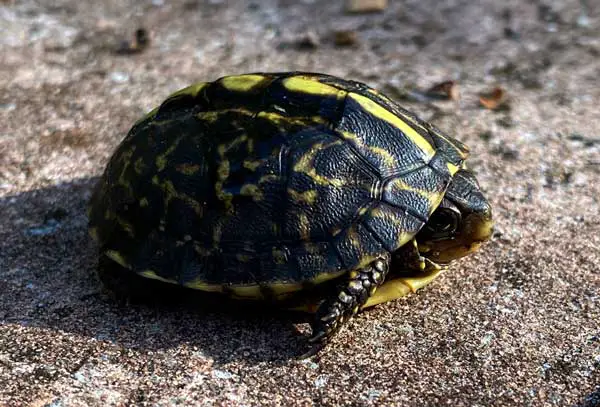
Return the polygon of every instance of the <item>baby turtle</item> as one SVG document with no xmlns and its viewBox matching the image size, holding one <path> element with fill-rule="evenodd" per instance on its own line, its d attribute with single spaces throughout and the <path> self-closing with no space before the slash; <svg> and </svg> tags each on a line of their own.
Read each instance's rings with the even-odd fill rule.
<svg viewBox="0 0 600 407">
<path fill-rule="evenodd" d="M 90 234 L 100 243 L 100 276 L 114 285 L 125 284 L 133 274 L 202 291 L 222 293 L 232 298 L 272 301 L 315 312 L 310 340 L 314 352 L 327 342 L 345 321 L 362 309 L 406 295 L 434 279 L 451 261 L 474 251 L 490 237 L 493 225 L 491 208 L 472 173 L 465 168 L 468 147 L 415 116 L 378 91 L 363 84 L 321 74 L 293 72 L 287 73 L 258 73 L 223 77 L 213 82 L 197 83 L 177 92 L 136 123 L 114 153 L 90 200 Z"/>
</svg>

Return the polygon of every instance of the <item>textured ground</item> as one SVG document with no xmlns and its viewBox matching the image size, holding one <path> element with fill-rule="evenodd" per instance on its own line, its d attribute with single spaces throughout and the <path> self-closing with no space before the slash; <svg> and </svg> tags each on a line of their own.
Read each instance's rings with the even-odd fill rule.
<svg viewBox="0 0 600 407">
<path fill-rule="evenodd" d="M 0 1 L 0 399 L 0 405 L 72 406 L 95 405 L 254 405 L 591 406 L 600 404 L 600 157 L 600 3 L 572 1 L 395 1 L 383 13 L 346 15 L 339 1 L 95 1 Z M 242 314 L 182 305 L 118 307 L 102 294 L 94 274 L 94 249 L 86 234 L 85 204 L 93 184 L 112 151 L 134 120 L 171 92 L 193 81 L 214 79 L 226 73 L 296 69 L 326 72 L 368 82 L 403 100 L 409 92 L 451 79 L 460 82 L 460 100 L 422 103 L 411 98 L 401 102 L 473 148 L 471 163 L 494 206 L 498 227 L 492 242 L 416 295 L 378 307 L 355 318 L 318 357 L 301 362 L 292 358 L 303 343 L 289 316 L 255 312 Z M 119 55 L 114 51 L 141 26 L 151 32 L 151 46 L 137 55 Z M 478 93 L 502 85 L 509 99 L 503 108 L 493 111 L 479 107 Z M 335 30 L 351 30 L 358 42 L 349 48 L 334 44 Z"/>
</svg>

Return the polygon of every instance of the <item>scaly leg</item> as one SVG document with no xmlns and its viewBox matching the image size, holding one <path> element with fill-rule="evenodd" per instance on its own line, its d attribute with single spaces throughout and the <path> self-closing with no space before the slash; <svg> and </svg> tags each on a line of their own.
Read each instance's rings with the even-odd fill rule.
<svg viewBox="0 0 600 407">
<path fill-rule="evenodd" d="M 314 344 L 313 348 L 303 356 L 307 357 L 315 353 L 324 346 L 334 333 L 338 331 L 342 324 L 359 311 L 360 308 L 367 303 L 368 299 L 375 293 L 377 289 L 384 281 L 389 269 L 389 260 L 382 258 L 374 261 L 365 268 L 354 271 L 350 273 L 350 277 L 345 283 L 340 286 L 336 296 L 325 300 L 319 307 L 316 313 L 314 321 L 312 325 L 313 334 L 309 340 L 310 343 Z"/>
</svg>

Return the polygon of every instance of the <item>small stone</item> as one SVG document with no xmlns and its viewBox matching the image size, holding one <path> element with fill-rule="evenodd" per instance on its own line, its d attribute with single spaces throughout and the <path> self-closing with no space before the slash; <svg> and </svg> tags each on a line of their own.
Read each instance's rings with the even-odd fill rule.
<svg viewBox="0 0 600 407">
<path fill-rule="evenodd" d="M 110 74 L 110 78 L 113 82 L 118 83 L 125 83 L 125 82 L 129 81 L 129 76 L 126 72 L 115 71 Z"/>
<path fill-rule="evenodd" d="M 230 379 L 233 377 L 233 374 L 229 372 L 217 369 L 213 371 L 213 376 L 216 378 L 225 380 Z"/>
<path fill-rule="evenodd" d="M 328 381 L 328 377 L 324 375 L 320 375 L 315 381 L 314 383 L 315 387 L 319 388 L 323 388 L 327 383 Z"/>
<path fill-rule="evenodd" d="M 296 44 L 298 49 L 307 50 L 312 50 L 317 48 L 320 44 L 320 40 L 316 33 L 312 31 L 308 32 L 298 40 Z"/>
</svg>

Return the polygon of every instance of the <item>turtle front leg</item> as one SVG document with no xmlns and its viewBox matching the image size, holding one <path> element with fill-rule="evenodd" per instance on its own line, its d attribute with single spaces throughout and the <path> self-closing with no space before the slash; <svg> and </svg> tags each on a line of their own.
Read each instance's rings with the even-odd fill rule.
<svg viewBox="0 0 600 407">
<path fill-rule="evenodd" d="M 313 332 L 309 342 L 314 344 L 313 348 L 303 356 L 308 357 L 315 353 L 324 346 L 334 333 L 338 331 L 342 324 L 359 311 L 359 310 L 375 292 L 380 285 L 384 282 L 389 269 L 389 260 L 385 258 L 381 258 L 374 261 L 364 268 L 351 272 L 350 277 L 344 284 L 340 285 L 336 296 L 325 300 L 318 308 L 315 317 L 312 327 Z"/>
</svg>

